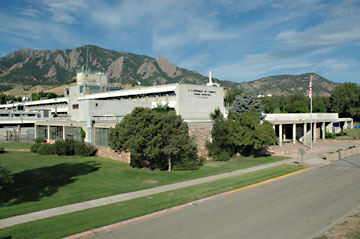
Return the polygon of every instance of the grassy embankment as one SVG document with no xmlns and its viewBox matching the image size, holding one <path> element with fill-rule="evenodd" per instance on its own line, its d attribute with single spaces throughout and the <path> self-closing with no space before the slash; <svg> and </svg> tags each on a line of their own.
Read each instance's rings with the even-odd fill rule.
<svg viewBox="0 0 360 239">
<path fill-rule="evenodd" d="M 249 158 L 240 158 L 224 162 L 208 162 L 200 169 L 196 171 L 162 172 L 159 171 L 149 172 L 145 169 L 133 169 L 127 163 L 119 162 L 99 157 L 86 158 L 82 157 L 75 157 L 45 156 L 34 154 L 30 152 L 16 152 L 10 151 L 0 155 L 0 165 L 4 168 L 10 171 L 13 177 L 13 182 L 7 185 L 0 186 L 0 219 L 65 205 L 143 189 L 155 187 L 164 185 L 208 176 L 274 162 L 285 159 L 281 157 Z"/>
<path fill-rule="evenodd" d="M 35 143 L 32 142 L 0 142 L 0 148 L 11 149 L 30 149 L 31 145 Z"/>
<path fill-rule="evenodd" d="M 198 185 L 144 197 L 109 205 L 77 212 L 31 222 L 14 226 L 0 230 L 0 238 L 60 238 L 117 222 L 147 214 L 209 196 L 254 184 L 273 178 L 297 171 L 304 167 L 296 165 L 281 165 L 275 167 L 215 181 Z"/>
</svg>

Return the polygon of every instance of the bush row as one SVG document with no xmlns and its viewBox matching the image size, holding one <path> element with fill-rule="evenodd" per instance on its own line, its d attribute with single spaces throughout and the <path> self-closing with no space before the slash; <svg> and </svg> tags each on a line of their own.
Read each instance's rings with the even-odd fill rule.
<svg viewBox="0 0 360 239">
<path fill-rule="evenodd" d="M 49 144 L 45 143 L 40 139 L 36 139 L 35 141 L 36 143 L 32 145 L 30 149 L 32 153 L 37 153 L 41 155 L 47 155 L 56 154 L 60 156 L 65 156 L 74 155 L 87 157 L 92 156 L 94 156 L 96 152 L 96 148 L 92 145 L 87 143 L 81 142 L 76 141 L 72 139 L 67 139 L 59 141 L 57 141 L 53 144 Z"/>
</svg>

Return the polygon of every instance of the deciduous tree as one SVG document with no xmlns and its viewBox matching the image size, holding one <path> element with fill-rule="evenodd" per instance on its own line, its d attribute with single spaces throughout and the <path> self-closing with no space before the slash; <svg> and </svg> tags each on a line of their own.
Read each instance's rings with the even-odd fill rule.
<svg viewBox="0 0 360 239">
<path fill-rule="evenodd" d="M 191 138 L 189 137 L 187 124 L 174 111 L 154 110 L 146 108 L 138 108 L 134 109 L 131 113 L 125 116 L 123 120 L 110 130 L 109 137 L 109 143 L 112 148 L 118 151 L 122 151 L 131 152 L 131 166 L 140 168 L 145 167 L 152 170 L 157 168 L 163 170 L 170 170 L 173 168 L 178 170 L 193 169 L 197 169 L 201 163 L 196 154 L 197 150 L 196 146 Z"/>
<path fill-rule="evenodd" d="M 355 119 L 353 120 L 360 120 L 360 87 L 358 84 L 354 83 L 345 83 L 338 86 L 334 89 L 330 98 L 330 101 L 331 107 L 334 112 L 338 112 L 341 117 L 351 117 Z"/>
<path fill-rule="evenodd" d="M 212 132 L 212 142 L 207 142 L 207 147 L 211 156 L 216 160 L 225 160 L 230 158 L 225 156 L 224 151 L 229 155 L 233 155 L 237 153 L 244 155 L 257 154 L 265 148 L 278 142 L 278 140 L 272 128 L 272 124 L 267 121 L 261 122 L 259 113 L 254 108 L 248 112 L 240 114 L 230 111 L 227 120 L 218 112 L 215 112 L 212 116 L 214 122 Z"/>
</svg>

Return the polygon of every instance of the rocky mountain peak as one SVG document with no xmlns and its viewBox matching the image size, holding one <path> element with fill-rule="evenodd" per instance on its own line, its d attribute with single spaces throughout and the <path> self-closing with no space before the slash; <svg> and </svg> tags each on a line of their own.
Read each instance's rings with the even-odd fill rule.
<svg viewBox="0 0 360 239">
<path fill-rule="evenodd" d="M 166 73 L 169 77 L 174 77 L 180 75 L 181 75 L 181 71 L 172 63 L 166 58 L 161 56 L 160 55 L 157 59 L 157 62 L 162 71 Z"/>
<path fill-rule="evenodd" d="M 50 50 L 40 50 L 24 49 L 12 52 L 6 56 L 0 58 L 0 91 L 3 91 L 20 86 L 51 85 L 57 86 L 73 82 L 76 76 L 76 72 L 82 70 L 86 65 L 86 60 L 88 55 L 88 68 L 92 71 L 99 71 L 103 72 L 109 76 L 109 81 L 124 84 L 132 84 L 137 85 L 139 81 L 143 85 L 165 84 L 172 83 L 182 83 L 199 84 L 204 85 L 208 82 L 208 78 L 195 71 L 178 67 L 167 59 L 161 56 L 156 59 L 148 56 L 105 49 L 97 46 L 90 45 L 78 47 L 74 49 Z M 240 88 L 258 95 L 259 94 L 286 95 L 298 93 L 306 94 L 309 82 L 309 73 L 300 75 L 290 75 L 270 76 L 255 81 L 240 83 L 225 81 L 213 80 L 222 86 L 228 88 Z M 313 83 L 313 91 L 315 95 L 330 95 L 332 90 L 337 84 L 326 79 L 316 74 Z"/>
</svg>

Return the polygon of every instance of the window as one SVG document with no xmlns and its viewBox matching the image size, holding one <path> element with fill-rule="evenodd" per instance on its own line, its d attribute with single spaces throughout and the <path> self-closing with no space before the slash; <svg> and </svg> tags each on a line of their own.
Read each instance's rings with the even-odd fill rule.
<svg viewBox="0 0 360 239">
<path fill-rule="evenodd" d="M 99 93 L 100 91 L 99 87 L 97 86 L 89 86 L 89 90 L 90 94 L 95 93 Z"/>
<path fill-rule="evenodd" d="M 80 93 L 83 93 L 83 86 L 80 86 Z"/>
<path fill-rule="evenodd" d="M 104 146 L 108 147 L 109 146 L 108 141 L 108 135 L 109 129 L 107 128 L 95 128 L 95 145 L 100 146 Z"/>
<path fill-rule="evenodd" d="M 66 94 L 68 97 L 69 93 L 69 88 L 66 88 Z"/>
<path fill-rule="evenodd" d="M 50 126 L 50 139 L 53 140 L 62 140 L 63 138 L 63 127 L 61 126 Z"/>
<path fill-rule="evenodd" d="M 65 126 L 64 131 L 65 129 L 65 139 L 73 139 L 77 141 L 82 141 L 81 128 L 82 127 L 75 127 L 69 126 Z"/>
<path fill-rule="evenodd" d="M 77 104 L 73 104 L 72 107 L 72 109 L 79 109 L 79 105 Z"/>
<path fill-rule="evenodd" d="M 46 139 L 48 138 L 48 135 L 47 126 L 37 126 L 36 129 L 36 133 L 37 137 L 42 137 Z"/>
</svg>

